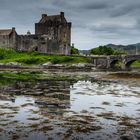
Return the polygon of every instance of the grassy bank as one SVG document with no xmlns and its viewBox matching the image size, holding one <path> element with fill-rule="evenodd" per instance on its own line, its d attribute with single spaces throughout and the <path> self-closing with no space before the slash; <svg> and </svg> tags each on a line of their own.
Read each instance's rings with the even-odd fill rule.
<svg viewBox="0 0 140 140">
<path fill-rule="evenodd" d="M 53 64 L 67 64 L 84 63 L 90 63 L 90 62 L 89 58 L 81 57 L 82 56 L 77 57 L 69 56 L 63 56 L 47 55 L 42 55 L 36 52 L 26 53 L 28 52 L 17 52 L 13 50 L 0 48 L 0 63 L 5 63 L 14 62 L 21 63 L 23 65 L 38 65 L 43 64 L 49 62 L 51 62 Z M 140 66 L 140 61 L 136 61 L 130 66 L 134 68 L 139 68 Z M 116 64 L 117 67 L 121 67 L 122 63 L 120 62 Z"/>
<path fill-rule="evenodd" d="M 24 52 L 17 52 L 13 50 L 5 49 L 0 48 L 0 63 L 17 62 L 22 64 L 31 65 L 44 64 L 42 63 L 51 62 L 53 64 L 65 64 L 82 63 L 89 63 L 89 59 L 88 58 L 80 57 L 64 56 L 58 56 L 50 55 L 52 56 L 46 55 L 47 56 L 43 55 L 38 54 L 40 53 L 34 52 L 30 53 Z"/>
<path fill-rule="evenodd" d="M 62 81 L 77 82 L 79 80 L 88 80 L 89 78 L 89 76 L 85 75 L 73 75 L 59 74 L 61 73 L 55 74 L 50 73 L 36 72 L 20 72 L 16 71 L 12 72 L 1 71 L 0 74 L 0 87 L 12 85 L 16 83 L 17 82 L 31 82 L 35 83 L 41 81 Z"/>
<path fill-rule="evenodd" d="M 136 68 L 140 68 L 140 61 L 134 61 L 136 62 L 132 63 L 131 67 Z"/>
</svg>

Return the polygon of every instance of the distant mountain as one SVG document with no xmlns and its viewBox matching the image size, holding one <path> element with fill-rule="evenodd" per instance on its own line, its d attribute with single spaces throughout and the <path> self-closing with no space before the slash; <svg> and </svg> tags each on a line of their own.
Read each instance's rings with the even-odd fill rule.
<svg viewBox="0 0 140 140">
<path fill-rule="evenodd" d="M 111 49 L 120 50 L 126 52 L 129 54 L 140 54 L 140 43 L 136 43 L 138 44 L 123 45 L 119 45 L 111 44 L 105 45 L 107 46 L 113 48 Z"/>
<path fill-rule="evenodd" d="M 129 54 L 133 54 L 131 55 L 136 54 L 140 54 L 140 43 L 136 43 L 138 44 L 123 45 L 108 44 L 104 46 L 110 47 L 115 50 L 120 50 L 125 52 Z M 90 54 L 90 50 L 79 50 L 79 53 L 85 55 L 86 55 Z"/>
<path fill-rule="evenodd" d="M 85 55 L 89 55 L 90 54 L 90 50 L 79 50 L 79 53 Z"/>
</svg>

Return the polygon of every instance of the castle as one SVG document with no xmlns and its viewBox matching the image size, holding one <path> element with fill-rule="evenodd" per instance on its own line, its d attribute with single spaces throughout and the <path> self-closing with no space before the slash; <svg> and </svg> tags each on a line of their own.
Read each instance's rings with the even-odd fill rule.
<svg viewBox="0 0 140 140">
<path fill-rule="evenodd" d="M 48 54 L 62 54 L 66 55 L 70 54 L 71 44 L 71 22 L 67 22 L 67 21 L 64 15 L 64 12 L 60 12 L 60 14 L 58 15 L 49 16 L 46 14 L 42 14 L 42 16 L 41 20 L 37 23 L 35 23 L 35 34 L 32 34 L 29 32 L 28 31 L 26 35 L 18 35 L 15 28 L 9 29 L 0 30 L 0 47 L 11 48 L 16 50 L 17 51 L 24 51 L 26 52 L 37 51 L 41 53 Z"/>
</svg>

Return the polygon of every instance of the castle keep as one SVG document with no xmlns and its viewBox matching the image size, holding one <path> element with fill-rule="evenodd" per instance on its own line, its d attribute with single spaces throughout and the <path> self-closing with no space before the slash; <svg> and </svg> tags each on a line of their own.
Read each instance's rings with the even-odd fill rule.
<svg viewBox="0 0 140 140">
<path fill-rule="evenodd" d="M 35 23 L 35 34 L 32 34 L 29 32 L 28 31 L 26 35 L 18 35 L 15 29 L 15 28 L 3 30 L 0 30 L 0 47 L 11 48 L 12 48 L 18 51 L 25 51 L 29 52 L 33 51 L 37 51 L 41 53 L 52 54 L 64 54 L 66 55 L 70 54 L 71 38 L 71 23 L 66 21 L 64 14 L 64 12 L 61 12 L 60 15 L 57 15 L 49 16 L 46 14 L 42 14 L 42 17 L 38 23 Z"/>
</svg>

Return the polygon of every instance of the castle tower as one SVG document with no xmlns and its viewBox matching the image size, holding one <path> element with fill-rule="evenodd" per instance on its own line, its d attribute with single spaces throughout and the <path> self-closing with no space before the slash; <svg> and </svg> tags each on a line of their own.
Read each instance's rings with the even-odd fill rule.
<svg viewBox="0 0 140 140">
<path fill-rule="evenodd" d="M 41 46 L 42 42 L 40 42 L 41 48 L 44 48 L 44 51 L 47 53 L 53 53 L 53 51 L 58 53 L 61 54 L 70 54 L 71 38 L 71 23 L 66 21 L 65 17 L 64 12 L 60 12 L 60 14 L 58 15 L 49 16 L 46 14 L 42 14 L 42 17 L 39 23 L 35 23 L 35 34 L 40 36 L 44 36 L 45 34 L 45 37 L 43 41 L 43 46 L 42 44 Z M 46 42 L 44 42 L 45 39 Z"/>
</svg>

